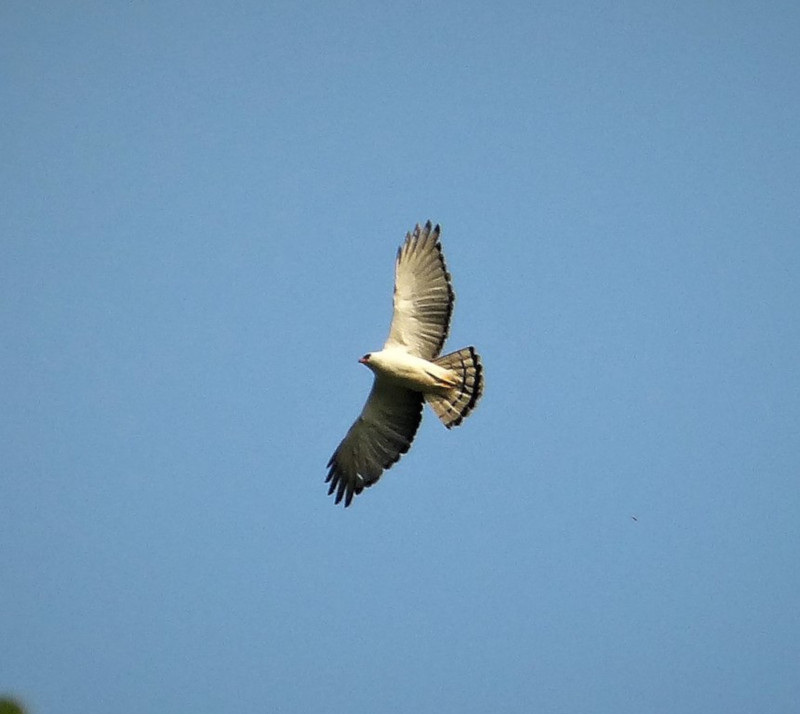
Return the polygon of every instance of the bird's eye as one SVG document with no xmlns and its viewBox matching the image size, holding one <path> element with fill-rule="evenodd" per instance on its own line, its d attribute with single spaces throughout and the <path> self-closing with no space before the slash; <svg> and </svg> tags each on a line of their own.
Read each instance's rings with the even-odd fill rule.
<svg viewBox="0 0 800 714">
<path fill-rule="evenodd" d="M 362 358 L 362 360 L 366 362 L 367 360 L 368 362 L 371 357 L 371 353 L 366 353 Z"/>
</svg>

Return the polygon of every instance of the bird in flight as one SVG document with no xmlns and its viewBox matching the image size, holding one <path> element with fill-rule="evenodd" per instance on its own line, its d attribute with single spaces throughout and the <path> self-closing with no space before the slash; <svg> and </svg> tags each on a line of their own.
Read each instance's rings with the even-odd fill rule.
<svg viewBox="0 0 800 714">
<path fill-rule="evenodd" d="M 397 251 L 393 305 L 393 315 L 388 338 L 382 350 L 365 354 L 359 361 L 374 372 L 373 386 L 361 413 L 329 460 L 326 482 L 330 484 L 328 494 L 335 494 L 336 505 L 344 499 L 345 507 L 350 505 L 354 495 L 378 481 L 384 470 L 390 468 L 410 447 L 422 418 L 423 403 L 427 401 L 447 429 L 459 425 L 475 406 L 483 391 L 483 370 L 479 355 L 472 346 L 439 357 L 447 336 L 455 297 L 439 241 L 440 227 L 428 221 L 423 228 L 417 225 Z"/>
</svg>

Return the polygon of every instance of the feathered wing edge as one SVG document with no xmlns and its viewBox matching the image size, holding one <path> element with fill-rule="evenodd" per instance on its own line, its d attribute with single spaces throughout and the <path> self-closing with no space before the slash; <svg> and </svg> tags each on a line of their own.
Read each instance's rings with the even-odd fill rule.
<svg viewBox="0 0 800 714">
<path fill-rule="evenodd" d="M 448 336 L 455 299 L 451 277 L 446 265 L 440 241 L 440 227 L 429 220 L 422 228 L 418 223 L 412 232 L 407 233 L 403 244 L 398 248 L 395 266 L 395 279 L 393 303 L 394 311 L 389 335 L 385 347 L 396 345 L 414 349 L 415 353 L 426 359 L 432 359 L 438 356 Z"/>
<path fill-rule="evenodd" d="M 383 380 L 376 378 L 364 408 L 328 462 L 329 469 L 325 482 L 330 484 L 328 494 L 335 495 L 335 504 L 340 503 L 344 499 L 346 507 L 350 505 L 354 496 L 378 481 L 383 471 L 391 467 L 409 449 L 422 419 L 423 394 L 387 383 Z"/>
</svg>

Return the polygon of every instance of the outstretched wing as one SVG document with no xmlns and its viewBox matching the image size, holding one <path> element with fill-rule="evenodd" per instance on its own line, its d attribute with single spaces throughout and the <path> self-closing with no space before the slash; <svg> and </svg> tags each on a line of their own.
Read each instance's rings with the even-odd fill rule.
<svg viewBox="0 0 800 714">
<path fill-rule="evenodd" d="M 325 481 L 330 483 L 329 494 L 336 493 L 335 504 L 345 498 L 345 506 L 349 506 L 354 496 L 377 481 L 384 470 L 390 468 L 409 449 L 421 421 L 423 398 L 422 394 L 398 386 L 376 377 L 370 394 L 361 413 L 328 462 L 329 471 Z"/>
<path fill-rule="evenodd" d="M 398 250 L 395 269 L 394 310 L 389 336 L 384 348 L 394 347 L 404 349 L 414 355 L 430 360 L 439 355 L 447 336 L 454 302 L 454 295 L 439 241 L 440 227 L 428 221 L 422 229 L 418 224 L 412 233 L 408 233 L 403 244 Z"/>
</svg>

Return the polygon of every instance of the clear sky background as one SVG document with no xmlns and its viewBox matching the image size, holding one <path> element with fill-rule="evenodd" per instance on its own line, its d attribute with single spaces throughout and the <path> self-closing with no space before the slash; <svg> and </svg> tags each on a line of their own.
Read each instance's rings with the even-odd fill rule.
<svg viewBox="0 0 800 714">
<path fill-rule="evenodd" d="M 168 712 L 798 712 L 800 708 L 800 11 L 798 3 L 5 2 L 0 9 L 0 248 L 0 692 L 19 697 L 33 714 Z M 383 344 L 389 326 L 394 255 L 407 230 L 429 218 L 439 223 L 457 298 L 449 349 L 476 344 L 487 368 L 485 399 L 463 426 L 448 433 L 427 410 L 413 449 L 346 511 L 325 494 L 325 464 L 364 403 L 373 376 L 355 360 Z"/>
</svg>

